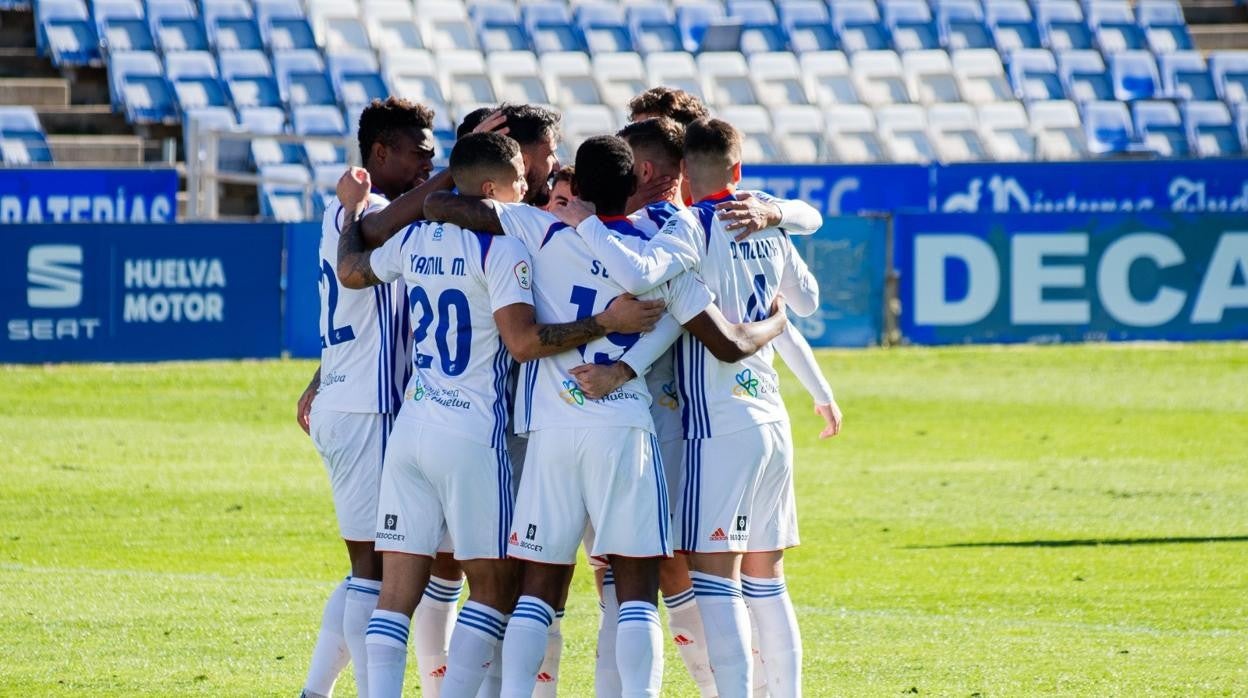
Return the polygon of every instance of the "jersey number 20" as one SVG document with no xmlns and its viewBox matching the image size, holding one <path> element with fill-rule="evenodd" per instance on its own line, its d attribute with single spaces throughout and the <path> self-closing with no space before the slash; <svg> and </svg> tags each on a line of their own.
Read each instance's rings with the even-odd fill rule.
<svg viewBox="0 0 1248 698">
<path fill-rule="evenodd" d="M 437 300 L 437 327 L 433 330 L 442 372 L 449 376 L 457 376 L 463 373 L 469 363 L 472 335 L 469 304 L 465 294 L 460 290 L 452 288 L 442 291 Z M 417 368 L 427 369 L 432 366 L 433 356 L 419 352 L 434 320 L 433 305 L 424 287 L 416 286 L 409 293 L 412 316 L 414 321 L 413 344 L 418 349 L 414 360 Z M 454 352 L 449 345 L 450 315 L 452 307 L 456 321 L 456 333 Z"/>
</svg>

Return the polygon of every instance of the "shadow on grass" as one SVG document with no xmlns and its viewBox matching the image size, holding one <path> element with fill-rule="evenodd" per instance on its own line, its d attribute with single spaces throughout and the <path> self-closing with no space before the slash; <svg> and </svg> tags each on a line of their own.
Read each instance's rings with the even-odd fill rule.
<svg viewBox="0 0 1248 698">
<path fill-rule="evenodd" d="M 1073 547 L 1117 546 L 1220 543 L 1248 542 L 1248 535 L 1232 536 L 1169 537 L 1122 538 L 1055 540 L 1006 541 L 992 542 L 967 542 L 936 545 L 916 545 L 904 546 L 905 549 L 998 548 L 1050 548 Z"/>
</svg>

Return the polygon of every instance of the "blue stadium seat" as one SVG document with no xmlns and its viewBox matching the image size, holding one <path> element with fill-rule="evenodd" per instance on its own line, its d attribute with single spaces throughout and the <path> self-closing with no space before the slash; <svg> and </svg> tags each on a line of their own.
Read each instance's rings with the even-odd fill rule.
<svg viewBox="0 0 1248 698">
<path fill-rule="evenodd" d="M 320 105 L 303 105 L 294 108 L 292 114 L 292 129 L 294 134 L 306 136 L 343 136 L 348 133 L 342 112 L 335 107 Z M 304 152 L 308 164 L 314 166 L 322 164 L 347 163 L 347 153 L 343 147 L 327 141 L 309 140 L 303 144 Z"/>
<path fill-rule="evenodd" d="M 297 164 L 275 164 L 260 167 L 260 173 L 266 182 L 258 188 L 261 216 L 273 218 L 281 222 L 295 222 L 314 219 L 317 207 L 305 199 L 305 190 L 311 182 L 309 171 L 305 166 Z"/>
<path fill-rule="evenodd" d="M 155 45 L 140 0 L 95 0 L 93 10 L 97 34 L 105 51 L 109 53 L 127 51 L 154 51 Z"/>
<path fill-rule="evenodd" d="M 927 50 L 940 48 L 939 30 L 925 0 L 885 0 L 882 5 L 884 18 L 892 38 L 894 48 L 899 52 L 918 50 Z"/>
<path fill-rule="evenodd" d="M 1235 106 L 1235 115 L 1236 129 L 1239 135 L 1241 145 L 1245 152 L 1248 152 L 1248 103 L 1242 103 Z"/>
<path fill-rule="evenodd" d="M 260 51 L 223 51 L 219 55 L 219 74 L 225 84 L 231 101 L 239 111 L 240 119 L 244 109 L 261 107 L 268 108 L 281 108 L 283 103 L 277 83 L 274 77 L 267 55 Z"/>
<path fill-rule="evenodd" d="M 436 52 L 452 50 L 477 50 L 476 29 L 470 20 L 463 6 L 456 2 L 448 2 L 444 0 L 417 0 L 414 15 L 421 28 L 424 47 Z"/>
<path fill-rule="evenodd" d="M 539 53 L 587 50 L 577 27 L 573 25 L 566 5 L 557 1 L 547 2 L 543 1 L 524 5 L 522 11 L 525 26 L 532 41 L 535 51 Z"/>
<path fill-rule="evenodd" d="M 701 48 L 704 34 L 708 26 L 723 18 L 724 14 L 722 6 L 716 2 L 701 2 L 695 1 L 676 6 L 676 18 L 684 50 L 691 53 L 697 53 Z"/>
<path fill-rule="evenodd" d="M 50 164 L 53 160 L 44 130 L 34 109 L 27 106 L 0 106 L 0 162 L 7 165 Z"/>
<path fill-rule="evenodd" d="M 978 0 L 936 0 L 935 6 L 937 20 L 940 28 L 943 45 L 949 50 L 993 48 L 994 46 L 988 29 L 984 22 L 983 10 Z"/>
<path fill-rule="evenodd" d="M 1214 83 L 1217 90 L 1218 97 L 1227 102 L 1233 104 L 1248 102 L 1248 51 L 1240 50 L 1236 51 L 1220 51 L 1210 54 L 1210 68 Z"/>
<path fill-rule="evenodd" d="M 1199 51 L 1181 51 L 1158 56 L 1162 84 L 1162 94 L 1171 99 L 1200 101 L 1218 99 L 1218 93 L 1204 57 Z"/>
<path fill-rule="evenodd" d="M 1137 50 L 1145 48 L 1145 42 L 1143 34 L 1136 22 L 1130 6 L 1125 2 L 1112 2 L 1105 0 L 1100 0 L 1089 5 L 1087 16 L 1088 24 L 1095 32 L 1096 41 L 1102 53 L 1108 56 L 1113 53 L 1126 50 Z"/>
<path fill-rule="evenodd" d="M 135 52 L 116 53 L 111 56 L 109 62 L 110 93 L 113 106 L 123 108 L 129 121 L 133 123 L 149 123 L 172 122 L 176 119 L 176 104 L 172 90 L 165 76 L 159 57 L 153 52 Z"/>
<path fill-rule="evenodd" d="M 316 39 L 303 7 L 299 0 L 256 0 L 256 12 L 263 41 L 270 52 L 297 50 L 317 49 Z"/>
<path fill-rule="evenodd" d="M 174 92 L 180 110 L 184 113 L 191 109 L 210 107 L 229 107 L 226 85 L 220 80 L 216 62 L 208 51 L 195 51 L 193 52 L 173 52 L 165 55 L 165 74 Z"/>
<path fill-rule="evenodd" d="M 1145 147 L 1162 157 L 1172 158 L 1177 157 L 1187 157 L 1190 152 L 1187 136 L 1179 110 L 1172 101 L 1140 101 L 1132 104 L 1134 122 Z"/>
<path fill-rule="evenodd" d="M 194 129 L 206 130 L 227 131 L 237 130 L 237 124 L 233 110 L 223 107 L 199 107 L 186 110 L 183 116 L 184 160 L 190 162 L 207 158 L 206 144 L 201 140 L 201 151 L 192 153 L 191 143 Z M 216 169 L 233 172 L 242 172 L 250 169 L 250 143 L 242 139 L 220 138 L 217 147 Z"/>
<path fill-rule="evenodd" d="M 1010 57 L 1009 72 L 1010 80 L 1016 96 L 1024 102 L 1062 100 L 1067 98 L 1058 72 L 1056 60 L 1050 51 L 1043 49 L 1026 49 L 1013 52 Z"/>
<path fill-rule="evenodd" d="M 634 5 L 628 7 L 628 20 L 634 46 L 639 53 L 644 55 L 649 53 L 679 51 L 683 49 L 680 33 L 676 26 L 674 13 L 666 3 L 656 2 L 652 4 Z"/>
<path fill-rule="evenodd" d="M 866 50 L 891 50 L 891 41 L 874 3 L 869 0 L 847 0 L 843 2 L 838 2 L 830 6 L 830 16 L 838 37 L 840 45 L 845 52 L 850 53 Z"/>
<path fill-rule="evenodd" d="M 339 102 L 350 110 L 361 109 L 375 99 L 385 100 L 391 92 L 381 75 L 377 62 L 371 52 L 343 52 L 329 55 L 328 59 L 330 76 Z"/>
<path fill-rule="evenodd" d="M 529 50 L 530 46 L 529 38 L 520 20 L 519 12 L 513 4 L 499 2 L 473 5 L 470 13 L 477 27 L 479 41 L 482 49 L 487 52 Z"/>
<path fill-rule="evenodd" d="M 288 51 L 275 51 L 273 59 L 273 66 L 279 89 L 285 104 L 289 107 L 308 105 L 337 105 L 335 94 L 319 52 L 312 50 L 292 50 Z"/>
<path fill-rule="evenodd" d="M 1041 44 L 1039 30 L 1026 0 L 988 0 L 985 6 L 985 14 L 987 22 L 992 31 L 996 47 L 1004 57 L 1017 50 L 1041 48 Z"/>
<path fill-rule="evenodd" d="M 1160 91 L 1161 83 L 1156 63 L 1150 51 L 1126 51 L 1108 56 L 1113 80 L 1115 98 L 1121 101 L 1128 101 L 1150 99 Z"/>
<path fill-rule="evenodd" d="M 1181 6 L 1173 0 L 1143 0 L 1137 7 L 1136 15 L 1139 25 L 1144 31 L 1149 48 L 1158 55 L 1179 51 L 1191 50 L 1193 46 Z"/>
<path fill-rule="evenodd" d="M 1195 154 L 1200 157 L 1241 156 L 1244 151 L 1229 110 L 1224 102 L 1212 102 L 1186 102 L 1181 107 L 1189 141 Z"/>
<path fill-rule="evenodd" d="M 1115 101 L 1093 101 L 1085 104 L 1083 108 L 1083 118 L 1085 135 L 1090 154 L 1121 154 L 1137 149 L 1137 142 L 1134 128 L 1129 111 L 1124 103 Z"/>
<path fill-rule="evenodd" d="M 1113 100 L 1113 84 L 1101 56 L 1097 51 L 1087 51 L 1071 51 L 1057 54 L 1059 70 L 1065 90 L 1070 99 L 1078 104 L 1094 101 Z"/>
<path fill-rule="evenodd" d="M 203 18 L 209 42 L 212 48 L 217 51 L 236 50 L 262 50 L 264 46 L 259 27 L 253 16 L 251 3 L 246 0 L 203 0 Z"/>
<path fill-rule="evenodd" d="M 1042 38 L 1046 46 L 1056 54 L 1065 51 L 1093 49 L 1092 35 L 1084 19 L 1082 8 L 1076 0 L 1041 0 L 1036 11 Z"/>
<path fill-rule="evenodd" d="M 730 0 L 729 9 L 729 16 L 741 22 L 740 50 L 747 55 L 758 53 L 775 52 L 788 50 L 788 38 L 780 22 L 774 4 L 768 0 Z"/>
<path fill-rule="evenodd" d="M 84 66 L 100 62 L 99 42 L 84 0 L 41 0 L 36 6 L 37 27 L 36 36 L 37 46 L 43 54 L 50 54 L 54 63 L 59 66 Z"/>
<path fill-rule="evenodd" d="M 266 165 L 285 164 L 303 164 L 303 150 L 298 144 L 291 142 L 281 143 L 269 138 L 256 137 L 252 139 L 249 145 L 251 167 L 258 170 Z M 287 133 L 287 117 L 284 109 L 269 107 L 252 107 L 239 110 L 239 124 L 246 131 L 257 134 L 281 135 Z"/>
<path fill-rule="evenodd" d="M 582 33 L 590 54 L 605 54 L 632 51 L 632 39 L 623 9 L 614 4 L 596 2 L 582 4 L 577 7 L 575 15 L 576 22 Z"/>
<path fill-rule="evenodd" d="M 147 13 L 150 29 L 158 47 L 162 52 L 179 51 L 208 51 L 209 45 L 204 27 L 191 0 L 148 0 Z"/>
<path fill-rule="evenodd" d="M 820 0 L 788 0 L 780 3 L 779 7 L 780 19 L 788 35 L 792 51 L 799 54 L 808 52 L 837 50 L 839 46 L 836 35 L 832 30 L 827 5 Z"/>
</svg>

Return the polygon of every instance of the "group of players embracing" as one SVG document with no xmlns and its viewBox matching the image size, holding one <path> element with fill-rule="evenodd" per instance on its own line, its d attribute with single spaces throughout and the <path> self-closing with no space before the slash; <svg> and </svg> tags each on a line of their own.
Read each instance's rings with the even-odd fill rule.
<svg viewBox="0 0 1248 698">
<path fill-rule="evenodd" d="M 361 696 L 400 696 L 411 638 L 423 695 L 446 698 L 554 696 L 559 676 L 560 624 L 578 549 L 583 543 L 599 580 L 601 614 L 593 691 L 598 696 L 656 696 L 662 692 L 663 631 L 657 606 L 661 591 L 670 636 L 704 697 L 800 696 L 802 643 L 783 573 L 783 551 L 798 544 L 790 426 L 772 360 L 778 352 L 812 396 L 827 438 L 840 432 L 841 414 L 806 342 L 787 321 L 786 307 L 800 317 L 816 311 L 819 286 L 788 238 L 817 231 L 822 216 L 808 204 L 737 189 L 741 176 L 741 136 L 730 124 L 710 117 L 695 96 L 657 87 L 632 100 L 631 123 L 617 134 L 591 137 L 579 145 L 572 168 L 558 163 L 559 113 L 536 105 L 509 105 L 475 111 L 460 125 L 447 170 L 434 174 L 430 109 L 395 98 L 365 108 L 358 130 L 363 167 L 346 172 L 325 212 L 321 245 L 321 365 L 298 404 L 298 417 L 324 459 L 352 569 L 326 605 L 303 695 L 329 697 L 339 672 L 352 661 Z M 469 598 L 455 613 L 465 575 Z M 588 683 L 564 691 L 588 696 Z"/>
</svg>

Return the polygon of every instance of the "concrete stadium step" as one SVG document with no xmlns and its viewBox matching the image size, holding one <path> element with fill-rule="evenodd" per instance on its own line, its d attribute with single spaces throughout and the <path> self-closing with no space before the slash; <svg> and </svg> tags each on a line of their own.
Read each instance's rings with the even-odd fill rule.
<svg viewBox="0 0 1248 698">
<path fill-rule="evenodd" d="M 23 77 L 27 78 L 42 77 L 60 77 L 60 73 L 46 57 L 39 56 L 34 47 L 0 48 L 0 77 Z"/>
<path fill-rule="evenodd" d="M 143 140 L 137 136 L 101 135 L 48 135 L 48 141 L 54 160 L 58 165 L 73 164 L 95 164 L 111 166 L 124 165 L 138 165 L 143 163 Z"/>
<path fill-rule="evenodd" d="M 16 47 L 33 49 L 36 45 L 34 27 L 34 14 L 31 9 L 24 10 L 8 10 L 0 11 L 0 47 L 11 48 Z"/>
<path fill-rule="evenodd" d="M 70 89 L 69 82 L 63 78 L 0 78 L 0 104 L 40 107 L 63 107 L 69 104 Z"/>
<path fill-rule="evenodd" d="M 1185 18 L 1189 25 L 1222 24 L 1248 22 L 1248 8 L 1234 0 L 1183 0 L 1182 5 Z"/>
<path fill-rule="evenodd" d="M 1197 25 L 1190 26 L 1190 32 L 1196 48 L 1205 52 L 1220 50 L 1248 49 L 1248 23 L 1233 24 Z"/>
<path fill-rule="evenodd" d="M 126 122 L 124 114 L 117 113 L 107 104 L 98 105 L 71 105 L 36 108 L 46 132 L 70 135 L 134 135 L 133 128 Z"/>
</svg>

